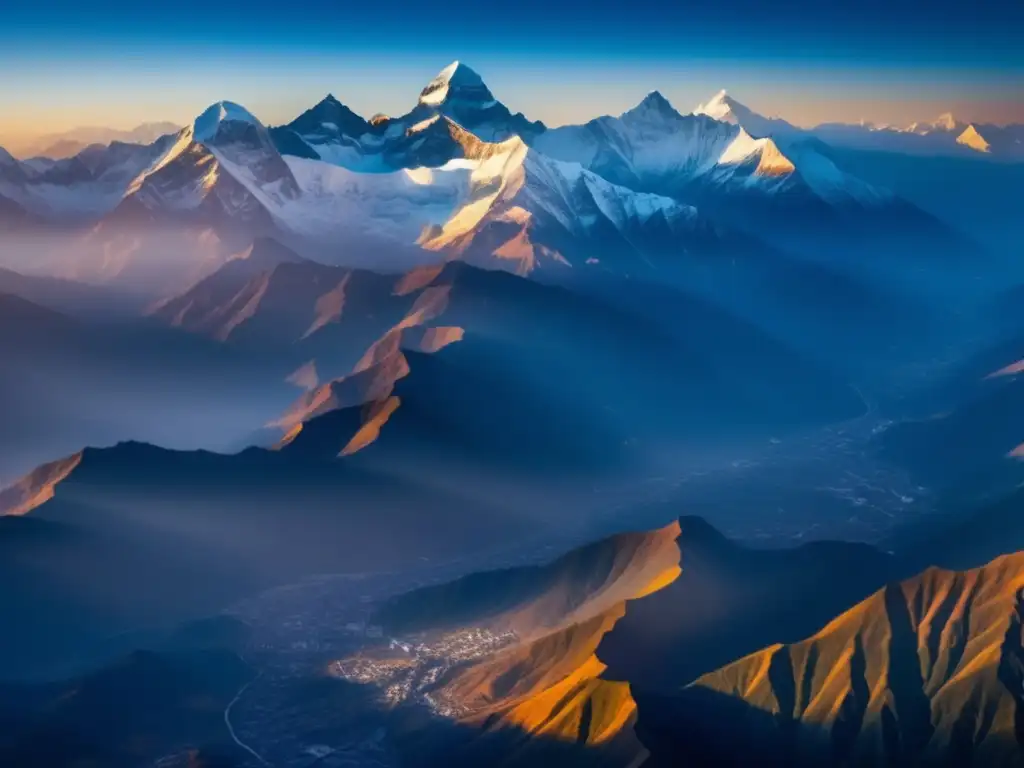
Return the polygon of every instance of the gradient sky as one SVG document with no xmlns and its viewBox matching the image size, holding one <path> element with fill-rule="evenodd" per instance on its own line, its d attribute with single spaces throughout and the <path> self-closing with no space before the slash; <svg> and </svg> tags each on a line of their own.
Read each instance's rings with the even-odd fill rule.
<svg viewBox="0 0 1024 768">
<path fill-rule="evenodd" d="M 402 113 L 413 104 L 420 88 L 444 65 L 457 58 L 479 70 L 496 96 L 513 109 L 553 124 L 582 121 L 599 114 L 621 112 L 657 88 L 685 112 L 723 87 L 750 107 L 806 126 L 829 120 L 906 123 L 951 110 L 964 120 L 1024 123 L 1024 0 L 817 0 L 813 2 L 790 0 L 508 0 L 504 3 L 313 0 L 293 4 L 252 0 L 242 4 L 157 4 L 126 0 L 55 0 L 5 9 L 0 33 L 0 144 L 15 145 L 30 136 L 91 124 L 127 128 L 148 120 L 188 122 L 210 102 L 226 98 L 242 103 L 268 123 L 286 122 L 330 91 L 361 114 Z"/>
</svg>

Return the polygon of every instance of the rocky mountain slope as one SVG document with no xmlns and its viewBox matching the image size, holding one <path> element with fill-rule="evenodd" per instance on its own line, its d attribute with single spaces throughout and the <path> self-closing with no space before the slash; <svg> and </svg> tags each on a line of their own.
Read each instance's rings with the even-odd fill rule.
<svg viewBox="0 0 1024 768">
<path fill-rule="evenodd" d="M 664 765 L 692 758 L 724 764 L 773 765 L 1024 765 L 1020 720 L 1024 669 L 1020 605 L 1024 576 L 1024 559 L 1019 554 L 1002 557 L 981 568 L 960 572 L 931 569 L 914 578 L 889 586 L 837 617 L 816 634 L 798 643 L 774 645 L 698 679 L 677 696 L 677 738 L 661 746 Z M 750 754 L 750 743 L 757 743 L 756 754 Z"/>
</svg>

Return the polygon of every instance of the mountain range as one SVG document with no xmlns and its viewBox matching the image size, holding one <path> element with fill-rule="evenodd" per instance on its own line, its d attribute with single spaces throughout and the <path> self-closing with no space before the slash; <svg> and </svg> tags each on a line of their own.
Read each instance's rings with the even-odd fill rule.
<svg viewBox="0 0 1024 768">
<path fill-rule="evenodd" d="M 410 112 L 401 117 L 364 119 L 330 96 L 286 126 L 268 128 L 241 106 L 226 101 L 211 106 L 189 126 L 150 145 L 110 144 L 61 162 L 0 160 L 0 187 L 12 247 L 0 248 L 0 261 L 21 272 L 101 284 L 151 302 L 167 302 L 270 237 L 314 263 L 392 273 L 458 260 L 621 300 L 634 298 L 613 286 L 623 278 L 643 284 L 647 307 L 662 305 L 668 314 L 679 292 L 719 306 L 791 343 L 812 344 L 807 354 L 832 356 L 833 342 L 809 341 L 802 329 L 836 323 L 829 302 L 840 301 L 859 321 L 839 330 L 851 350 L 877 346 L 874 333 L 899 343 L 913 314 L 895 308 L 918 300 L 939 317 L 948 313 L 991 261 L 991 249 L 909 200 L 843 169 L 835 151 L 814 137 L 756 136 L 734 117 L 754 114 L 724 97 L 709 105 L 710 114 L 682 115 L 656 92 L 619 117 L 602 117 L 581 126 L 549 128 L 506 110 L 471 68 L 456 62 L 428 84 Z M 792 316 L 821 297 L 825 303 L 806 319 Z M 858 352 L 827 363 L 861 365 Z"/>
<path fill-rule="evenodd" d="M 18 157 L 35 160 L 39 164 L 43 164 L 46 159 L 55 161 L 67 159 L 77 155 L 87 148 L 108 145 L 116 142 L 134 144 L 150 144 L 165 135 L 177 132 L 182 126 L 170 122 L 159 121 L 145 123 L 128 130 L 94 126 L 84 126 L 57 133 L 53 133 L 35 137 L 29 142 L 16 145 Z"/>
<path fill-rule="evenodd" d="M 22 314 L 5 327 L 32 325 L 36 335 L 0 337 L 11 367 L 5 419 L 20 428 L 10 436 L 13 456 L 33 433 L 54 451 L 83 435 L 57 408 L 86 380 L 105 442 L 138 434 L 140 423 L 159 442 L 182 441 L 201 424 L 209 442 L 217 432 L 266 446 L 231 454 L 171 450 L 135 441 L 83 450 L 32 472 L 0 494 L 0 539 L 21 550 L 26 535 L 46 561 L 22 572 L 22 560 L 9 561 L 10 576 L 43 591 L 65 625 L 60 642 L 77 643 L 104 627 L 145 624 L 154 612 L 185 617 L 229 596 L 323 569 L 357 568 L 412 553 L 432 558 L 466 546 L 522 539 L 530 529 L 582 525 L 589 514 L 588 483 L 626 482 L 682 434 L 692 439 L 788 428 L 855 416 L 862 408 L 858 395 L 825 368 L 709 305 L 694 301 L 676 310 L 686 327 L 716 328 L 714 334 L 684 334 L 660 327 L 647 316 L 565 289 L 459 263 L 394 277 L 307 262 L 268 241 L 172 301 L 155 308 L 149 321 L 94 326 L 17 299 L 9 303 Z M 23 669 L 54 662 L 53 652 L 39 641 L 37 620 L 57 621 L 13 594 L 20 629 L 5 636 L 5 655 Z M 137 585 L 138 603 L 113 590 L 120 608 L 99 621 L 82 607 L 103 600 L 103 590 L 79 596 L 72 574 L 80 567 Z M 221 588 L 162 604 L 146 591 L 169 571 L 181 567 L 177 581 L 216 579 Z M 294 540 L 295 559 L 272 555 L 280 515 L 297 505 L 309 519 L 307 544 Z M 160 568 L 148 575 L 138 569 L 149 546 L 166 548 L 169 534 L 150 540 L 168 521 L 169 514 L 182 560 L 159 557 Z M 391 500 L 378 532 L 356 524 L 383 495 Z M 403 508 L 410 537 L 408 553 L 384 532 Z M 328 522 L 372 559 L 364 561 L 324 536 Z M 480 480 L 506 491 L 498 511 Z M 245 550 L 229 556 L 218 541 L 247 540 Z M 759 387 L 745 383 L 751 365 L 763 369 Z M 52 381 L 52 391 L 30 386 L 34 380 Z M 22 415 L 48 414 L 50 423 Z"/>
<path fill-rule="evenodd" d="M 740 126 L 756 136 L 791 137 L 801 135 L 812 136 L 841 145 L 925 154 L 963 154 L 967 151 L 988 155 L 1020 159 L 1024 150 L 1024 126 L 1018 124 L 1000 125 L 960 121 L 951 113 L 945 113 L 930 121 L 919 121 L 903 127 L 862 122 L 856 124 L 826 123 L 804 130 L 778 117 L 765 117 L 753 111 L 722 90 L 709 101 L 694 109 L 694 114 L 705 114 L 718 120 Z"/>
<path fill-rule="evenodd" d="M 360 118 L 331 95 L 287 125 L 266 130 L 255 117 L 237 105 L 215 105 L 184 130 L 148 145 L 120 143 L 92 147 L 67 160 L 5 161 L 0 194 L 12 204 L 49 219 L 127 217 L 125 210 L 142 208 L 146 216 L 186 216 L 190 221 L 223 226 L 229 220 L 259 229 L 271 220 L 303 236 L 312 236 L 331 212 L 319 208 L 339 204 L 337 196 L 360 197 L 349 185 L 371 183 L 365 174 L 420 168 L 472 167 L 491 155 L 515 154 L 515 138 L 547 157 L 579 163 L 618 186 L 696 202 L 713 193 L 781 197 L 805 196 L 827 208 L 848 206 L 873 207 L 891 205 L 893 195 L 840 170 L 806 135 L 783 128 L 788 122 L 764 119 L 723 94 L 691 115 L 680 115 L 656 92 L 619 118 L 600 118 L 586 125 L 550 129 L 509 112 L 491 93 L 477 73 L 456 61 L 427 85 L 413 109 L 401 117 Z M 421 222 L 402 238 L 409 245 L 427 223 L 442 224 L 458 206 L 442 204 L 434 222 Z M 353 177 L 303 162 L 316 159 L 361 175 Z M 667 204 L 644 198 L 640 208 L 656 210 Z M 437 180 L 421 173 L 417 185 L 434 187 Z"/>
<path fill-rule="evenodd" d="M 910 538 L 889 554 L 863 544 L 826 541 L 765 552 L 737 545 L 699 518 L 687 517 L 661 530 L 613 537 L 577 550 L 544 566 L 488 572 L 402 595 L 386 604 L 377 617 L 394 636 L 416 637 L 471 627 L 516 632 L 515 652 L 506 648 L 423 690 L 426 698 L 460 702 L 462 722 L 472 726 L 457 749 L 445 753 L 458 764 L 464 750 L 476 759 L 510 766 L 552 759 L 588 765 L 872 765 L 1020 764 L 1022 744 L 1018 722 L 1020 702 L 1020 554 L 1004 555 L 961 572 L 932 567 L 914 576 L 923 540 Z M 549 663 L 569 664 L 555 686 L 513 690 L 488 688 L 484 704 L 471 704 L 480 686 L 545 672 Z M 593 611 L 623 591 L 629 602 L 611 612 L 612 621 L 589 619 Z M 952 539 L 923 557 L 958 558 L 959 544 Z M 489 665 L 519 664 L 515 678 L 494 674 Z M 997 545 L 982 557 L 1021 546 L 1020 536 Z M 978 516 L 976 527 L 997 532 L 1000 522 Z M 556 645 L 551 630 L 569 633 Z"/>
<path fill-rule="evenodd" d="M 686 114 L 655 90 L 626 112 L 554 128 L 507 109 L 472 68 L 454 61 L 421 89 L 403 115 L 362 117 L 331 94 L 285 125 L 267 125 L 241 104 L 218 100 L 184 127 L 155 125 L 22 160 L 0 150 L 0 583 L 0 764 L 50 766 L 424 766 L 924 766 L 1024 764 L 1021 632 L 1024 332 L 1016 204 L 1024 183 L 1017 128 L 961 123 L 950 115 L 904 128 L 826 125 L 808 129 L 756 113 L 723 91 Z"/>
<path fill-rule="evenodd" d="M 774 645 L 701 677 L 682 690 L 669 710 L 676 732 L 671 747 L 662 742 L 668 764 L 691 755 L 710 764 L 803 765 L 1018 765 L 1022 761 L 1019 718 L 1021 695 L 1020 555 L 1009 555 L 976 569 L 960 572 L 931 569 L 912 579 L 889 585 L 835 618 L 817 633 L 801 642 Z M 738 748 L 737 731 L 757 741 L 759 756 L 751 761 L 746 749 Z"/>
<path fill-rule="evenodd" d="M 1006 555 L 965 571 L 929 568 L 914 576 L 915 544 L 887 554 L 866 545 L 830 541 L 763 552 L 734 543 L 699 518 L 687 517 L 654 531 L 617 534 L 538 565 L 484 571 L 396 595 L 382 602 L 370 618 L 386 635 L 361 639 L 357 648 L 330 663 L 342 677 L 363 668 L 359 692 L 336 688 L 334 706 L 354 707 L 385 729 L 388 744 L 408 765 L 578 765 L 583 766 L 694 765 L 948 765 L 951 759 L 979 765 L 1020 764 L 1020 555 Z M 186 745 L 217 765 L 242 766 L 247 758 L 224 741 L 210 721 L 235 688 L 254 681 L 234 653 L 253 631 L 222 619 L 150 640 L 152 647 L 67 684 L 22 684 L 0 688 L 0 712 L 22 737 L 0 745 L 21 755 L 62 749 L 71 759 L 109 750 L 126 726 L 97 721 L 91 701 L 130 706 L 132 728 L 152 731 L 150 740 L 125 743 L 137 755 L 177 754 Z M 454 665 L 420 650 L 452 643 L 464 635 L 506 639 Z M 310 713 L 291 722 L 299 741 L 324 737 L 312 725 L 324 694 L 307 693 L 296 705 Z M 33 737 L 16 718 L 34 718 Z M 841 589 L 825 574 L 845 573 Z M 382 736 L 365 748 L 379 754 Z"/>
</svg>

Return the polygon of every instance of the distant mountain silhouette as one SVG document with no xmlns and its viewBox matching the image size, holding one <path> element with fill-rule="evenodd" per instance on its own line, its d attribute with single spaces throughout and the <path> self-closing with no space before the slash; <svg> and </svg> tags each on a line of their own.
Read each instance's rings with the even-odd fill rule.
<svg viewBox="0 0 1024 768">
<path fill-rule="evenodd" d="M 945 407 L 927 417 L 894 425 L 883 433 L 877 442 L 881 455 L 911 470 L 923 484 L 960 494 L 1007 491 L 1024 478 L 1024 467 L 1014 453 L 1024 442 L 1024 386 L 1018 374 L 1012 372 L 1024 347 L 1014 345 L 1018 352 L 994 359 L 987 355 L 980 356 L 991 364 L 983 367 L 973 364 L 965 366 L 974 376 L 957 376 L 946 387 Z"/>
<path fill-rule="evenodd" d="M 923 519 L 912 520 L 896 527 L 889 537 L 886 545 L 895 549 L 918 570 L 934 564 L 957 570 L 979 567 L 994 558 L 1024 549 L 1024 524 L 1020 513 L 1024 505 L 1024 492 L 1019 487 L 1010 491 L 995 492 L 980 497 L 975 493 L 959 496 L 951 494 L 938 509 Z"/>
<path fill-rule="evenodd" d="M 129 316 L 138 312 L 141 308 L 140 302 L 132 297 L 91 285 L 57 278 L 24 275 L 11 270 L 0 268 L 0 293 L 13 295 L 61 313 L 84 317 L 114 317 Z"/>
<path fill-rule="evenodd" d="M 0 432 L 0 484 L 6 485 L 36 464 L 79 450 L 84 444 L 108 444 L 131 437 L 143 437 L 175 445 L 218 444 L 217 434 L 246 435 L 288 403 L 295 390 L 283 380 L 297 365 L 268 351 L 244 352 L 224 348 L 214 342 L 132 317 L 94 318 L 92 310 L 120 312 L 115 303 L 96 308 L 88 291 L 88 308 L 78 305 L 90 319 L 75 318 L 13 295 L 0 293 L 0 354 L 7 364 L 0 368 L 0 416 L 5 426 Z M 50 293 L 48 284 L 40 289 L 42 299 L 50 298 L 73 307 L 79 291 Z M 195 419 L 204 419 L 207 426 L 204 438 L 194 430 Z"/>
</svg>

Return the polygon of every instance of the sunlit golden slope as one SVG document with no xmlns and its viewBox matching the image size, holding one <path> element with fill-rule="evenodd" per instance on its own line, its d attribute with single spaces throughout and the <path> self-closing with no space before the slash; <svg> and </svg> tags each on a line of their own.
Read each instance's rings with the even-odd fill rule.
<svg viewBox="0 0 1024 768">
<path fill-rule="evenodd" d="M 451 285 L 431 285 L 440 274 L 440 270 L 420 269 L 401 277 L 372 313 L 386 317 L 401 308 L 401 317 L 366 347 L 347 373 L 319 384 L 315 359 L 290 376 L 289 381 L 301 385 L 307 390 L 283 415 L 268 426 L 281 428 L 285 433 L 279 445 L 287 445 L 299 434 L 304 423 L 327 412 L 357 406 L 364 406 L 363 428 L 343 444 L 342 455 L 354 453 L 374 441 L 388 418 L 400 405 L 400 399 L 391 396 L 396 382 L 409 374 L 410 368 L 403 351 L 434 353 L 448 345 L 462 340 L 465 330 L 457 326 L 433 326 L 427 325 L 447 310 Z M 335 288 L 317 299 L 317 316 L 302 338 L 340 320 L 345 303 L 344 290 L 353 272 L 346 272 Z M 269 279 L 270 273 L 263 273 L 264 278 Z"/>
<path fill-rule="evenodd" d="M 1022 648 L 1022 591 L 1024 587 L 1024 552 L 999 558 L 984 567 L 960 573 L 932 568 L 912 579 L 888 586 L 840 616 L 811 638 L 791 645 L 774 645 L 703 677 L 682 691 L 680 729 L 709 740 L 700 747 L 705 757 L 736 761 L 743 744 L 756 739 L 760 757 L 750 756 L 747 764 L 908 766 L 913 765 L 1024 765 L 1024 652 Z M 727 712 L 729 725 L 714 725 Z"/>
<path fill-rule="evenodd" d="M 507 766 L 528 765 L 543 757 L 553 745 L 574 745 L 580 754 L 572 756 L 584 765 L 637 766 L 647 757 L 647 751 L 633 732 L 637 708 L 628 683 L 600 679 L 606 667 L 594 653 L 603 636 L 624 613 L 622 604 L 594 618 L 552 634 L 541 640 L 502 655 L 476 667 L 453 682 L 471 700 L 495 695 L 494 683 L 523 672 L 525 680 L 515 686 L 512 701 L 499 697 L 497 703 L 466 718 L 465 722 L 482 728 L 482 738 L 470 748 L 486 751 L 488 764 Z M 488 748 L 490 740 L 503 740 L 500 754 Z M 570 762 L 568 757 L 562 757 L 563 764 Z"/>
<path fill-rule="evenodd" d="M 526 765 L 552 756 L 551 749 L 558 750 L 559 764 L 634 766 L 641 763 L 647 753 L 632 731 L 637 709 L 627 684 L 599 679 L 606 666 L 594 655 L 601 639 L 625 613 L 627 601 L 642 597 L 674 581 L 679 576 L 678 522 L 652 532 L 621 534 L 573 551 L 548 565 L 475 575 L 451 584 L 429 588 L 404 596 L 385 609 L 380 618 L 391 628 L 449 631 L 467 627 L 516 632 L 517 642 L 456 671 L 442 683 L 444 699 L 466 712 L 459 720 L 478 734 L 453 758 L 453 764 Z"/>
<path fill-rule="evenodd" d="M 972 124 L 967 127 L 956 139 L 957 143 L 979 152 L 988 153 L 991 151 L 991 145 L 978 131 L 976 127 Z"/>
<path fill-rule="evenodd" d="M 40 466 L 9 487 L 0 489 L 0 515 L 24 515 L 52 498 L 54 494 L 54 488 L 70 474 L 81 463 L 82 453 L 78 453 Z"/>
</svg>

